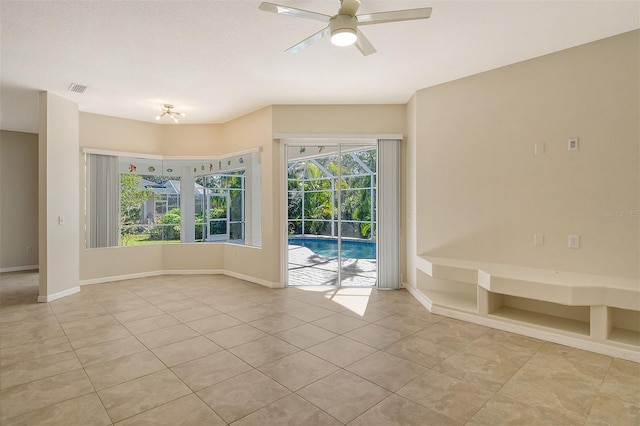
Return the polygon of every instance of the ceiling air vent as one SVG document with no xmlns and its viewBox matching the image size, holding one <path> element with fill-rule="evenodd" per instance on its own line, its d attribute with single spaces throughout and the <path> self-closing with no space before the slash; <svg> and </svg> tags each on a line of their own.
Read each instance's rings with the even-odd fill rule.
<svg viewBox="0 0 640 426">
<path fill-rule="evenodd" d="M 89 87 L 87 86 L 86 86 L 74 83 L 71 83 L 67 89 L 69 91 L 79 93 L 84 93 L 84 91 Z"/>
</svg>

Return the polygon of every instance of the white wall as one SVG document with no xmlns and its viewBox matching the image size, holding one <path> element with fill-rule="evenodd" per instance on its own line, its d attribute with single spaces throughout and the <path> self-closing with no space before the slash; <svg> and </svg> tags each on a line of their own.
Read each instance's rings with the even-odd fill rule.
<svg viewBox="0 0 640 426">
<path fill-rule="evenodd" d="M 415 193 L 417 242 L 408 246 L 409 256 L 422 253 L 445 257 L 504 263 L 551 269 L 636 278 L 639 274 L 639 219 L 637 213 L 640 206 L 639 132 L 640 32 L 635 31 L 416 92 L 415 102 L 415 128 L 409 138 L 409 194 Z M 581 249 L 567 249 L 568 234 L 581 235 Z M 579 151 L 567 151 L 567 139 L 579 136 Z M 533 233 L 544 234 L 544 246 L 533 246 Z M 622 212 L 622 216 L 610 217 L 607 211 Z M 534 144 L 539 146 L 538 156 L 534 154 Z"/>
<path fill-rule="evenodd" d="M 0 131 L 0 271 L 27 269 L 38 266 L 38 134 L 7 131 Z M 27 251 L 30 246 L 31 252 Z"/>
</svg>

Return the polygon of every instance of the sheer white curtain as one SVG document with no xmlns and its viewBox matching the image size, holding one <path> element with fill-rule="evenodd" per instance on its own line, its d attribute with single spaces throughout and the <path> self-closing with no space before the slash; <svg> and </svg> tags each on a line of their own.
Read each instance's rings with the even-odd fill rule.
<svg viewBox="0 0 640 426">
<path fill-rule="evenodd" d="M 118 168 L 118 158 L 114 156 L 94 154 L 87 154 L 87 183 L 86 187 L 87 205 L 86 217 L 87 223 L 87 248 L 118 246 L 119 242 L 119 210 L 120 186 Z"/>
<path fill-rule="evenodd" d="M 378 193 L 377 216 L 378 285 L 379 289 L 398 289 L 400 285 L 399 265 L 400 261 L 400 140 L 380 139 L 378 143 L 378 162 L 377 183 Z"/>
</svg>

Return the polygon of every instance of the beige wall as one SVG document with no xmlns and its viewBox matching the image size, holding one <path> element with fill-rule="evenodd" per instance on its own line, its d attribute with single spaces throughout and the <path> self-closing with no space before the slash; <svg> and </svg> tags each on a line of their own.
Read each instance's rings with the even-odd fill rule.
<svg viewBox="0 0 640 426">
<path fill-rule="evenodd" d="M 232 272 L 253 277 L 265 281 L 271 285 L 281 282 L 279 256 L 280 251 L 279 194 L 278 190 L 279 174 L 279 154 L 273 143 L 272 134 L 272 107 L 267 107 L 224 124 L 223 135 L 225 152 L 231 152 L 259 146 L 262 148 L 261 159 L 261 175 L 262 246 L 257 248 L 234 245 L 224 245 L 225 269 Z"/>
<path fill-rule="evenodd" d="M 408 105 L 282 105 L 265 108 L 224 124 L 171 126 L 80 112 L 79 123 L 80 147 L 165 155 L 221 155 L 257 146 L 262 147 L 262 249 L 230 245 L 164 245 L 84 250 L 84 163 L 77 147 L 73 148 L 79 159 L 79 204 L 80 280 L 167 270 L 224 269 L 271 283 L 280 283 L 281 223 L 281 158 L 279 142 L 271 140 L 274 133 L 303 134 L 358 134 L 403 133 L 403 235 L 406 239 L 402 270 L 408 282 L 415 282 L 414 254 L 425 253 L 442 256 L 628 277 L 638 277 L 640 226 L 635 212 L 640 206 L 639 148 L 639 35 L 637 31 L 416 92 Z M 7 214 L 4 208 L 0 220 L 2 235 L 0 268 L 35 261 L 18 259 L 24 250 L 6 238 Z M 58 168 L 73 155 L 45 159 L 47 174 L 67 172 Z M 2 202 L 5 206 L 6 136 L 15 132 L 2 132 Z M 582 247 L 576 251 L 566 248 L 567 234 L 580 234 Z M 565 142 L 572 137 L 580 137 L 580 150 L 568 153 Z M 71 196 L 63 195 L 49 211 L 64 209 Z M 11 167 L 16 166 L 15 157 L 35 155 L 26 151 L 10 151 Z M 545 246 L 533 247 L 533 233 L 545 234 Z M 534 156 L 534 145 L 544 146 L 544 152 Z M 72 148 L 63 141 L 62 152 L 69 154 Z M 53 185 L 55 177 L 42 178 Z M 33 260 L 38 247 L 33 243 Z"/>
<path fill-rule="evenodd" d="M 223 126 L 218 124 L 188 125 L 169 125 L 161 125 L 161 151 L 163 155 L 170 156 L 196 156 L 219 155 L 227 153 L 223 149 L 223 140 L 222 136 Z"/>
<path fill-rule="evenodd" d="M 271 186 L 271 132 L 271 114 L 268 108 L 222 125 L 161 125 L 93 114 L 80 113 L 80 144 L 82 148 L 88 148 L 172 156 L 193 156 L 222 155 L 261 145 L 263 149 L 263 185 Z M 134 247 L 120 247 L 96 249 L 86 249 L 84 239 L 84 192 L 82 192 L 79 209 L 82 215 L 80 242 L 80 279 L 89 282 L 108 277 L 126 276 L 166 270 L 182 271 L 199 270 L 207 271 L 224 269 L 258 278 L 270 282 L 278 282 L 278 276 L 274 272 L 272 251 L 238 246 L 228 246 L 221 244 L 164 244 Z M 84 157 L 80 156 L 80 187 L 84 188 Z M 272 222 L 272 214 L 270 210 L 263 217 L 263 229 Z M 263 203 L 269 205 L 271 198 L 263 196 Z M 273 231 L 269 229 L 265 232 L 267 239 Z M 273 239 L 268 239 L 270 245 Z"/>
<path fill-rule="evenodd" d="M 80 213 L 77 208 L 79 200 L 79 175 L 73 159 L 79 154 L 79 124 L 78 105 L 51 93 L 41 92 L 39 100 L 40 115 L 39 154 L 39 271 L 40 290 L 39 301 L 47 301 L 54 297 L 60 297 L 79 286 L 79 247 Z"/>
<path fill-rule="evenodd" d="M 411 170 L 415 169 L 415 177 L 410 178 L 408 194 L 416 193 L 416 251 L 438 256 L 505 263 L 552 269 L 637 278 L 639 273 L 639 219 L 636 210 L 640 207 L 639 142 L 640 31 L 636 31 L 416 92 L 415 105 L 415 140 L 408 152 Z M 568 234 L 581 235 L 581 249 L 567 249 Z M 579 136 L 579 151 L 567 151 L 567 139 Z M 533 246 L 533 233 L 544 234 L 545 246 Z M 534 144 L 544 145 L 546 151 L 534 154 Z M 621 217 L 608 217 L 607 211 L 623 212 Z"/>
<path fill-rule="evenodd" d="M 0 270 L 7 270 L 38 265 L 38 134 L 7 131 L 0 131 Z M 31 247 L 31 252 L 27 252 L 27 247 Z"/>
<path fill-rule="evenodd" d="M 196 270 L 211 271 L 217 271 L 225 269 L 224 248 L 225 244 L 217 243 L 205 244 L 197 243 L 191 244 L 162 244 L 162 268 L 166 271 L 192 271 Z"/>
<path fill-rule="evenodd" d="M 118 247 L 108 248 L 86 249 L 83 243 L 80 249 L 80 278 L 81 282 L 90 282 L 93 280 L 100 280 L 109 277 L 132 276 L 154 272 L 163 271 L 163 244 L 132 247 Z"/>
<path fill-rule="evenodd" d="M 350 134 L 403 133 L 405 126 L 405 107 L 401 105 L 382 105 L 378 106 L 287 106 L 267 107 L 221 125 L 161 125 L 81 113 L 81 147 L 166 155 L 223 155 L 259 146 L 261 150 L 261 175 L 262 244 L 260 248 L 225 244 L 198 245 L 180 244 L 130 248 L 122 247 L 93 250 L 81 249 L 81 280 L 94 280 L 110 276 L 130 275 L 159 270 L 225 270 L 237 275 L 251 277 L 262 283 L 273 286 L 282 282 L 281 271 L 281 156 L 279 143 L 272 140 L 275 132 L 297 133 Z M 84 177 L 84 166 L 81 160 L 80 173 Z M 84 196 L 79 209 L 84 210 Z M 83 235 L 80 244 L 84 247 Z"/>
<path fill-rule="evenodd" d="M 405 134 L 407 130 L 407 105 L 389 104 L 387 105 L 299 105 L 273 106 L 273 133 L 278 134 L 309 135 L 356 135 Z M 404 181 L 404 174 L 401 178 L 401 210 L 400 267 L 400 272 L 405 282 L 407 273 L 405 252 L 406 244 L 406 222 L 405 205 L 406 195 Z M 405 167 L 406 140 L 401 143 L 402 159 L 401 169 Z M 280 191 L 273 194 L 280 199 Z M 276 170 L 280 170 L 279 163 Z"/>
<path fill-rule="evenodd" d="M 162 270 L 162 246 L 126 247 L 121 247 L 97 249 L 85 249 L 85 220 L 84 211 L 86 202 L 84 189 L 85 181 L 84 157 L 80 150 L 79 154 L 80 198 L 79 209 L 81 218 L 79 239 L 80 255 L 80 280 L 84 281 L 117 276 L 138 274 Z M 162 153 L 162 126 L 155 124 L 88 113 L 80 113 L 80 148 L 88 148 L 158 155 Z"/>
<path fill-rule="evenodd" d="M 389 104 L 391 105 L 301 105 L 273 106 L 273 133 L 310 134 L 362 134 L 403 133 L 405 128 L 405 105 Z"/>
<path fill-rule="evenodd" d="M 280 105 L 266 108 L 224 124 L 223 136 L 227 152 L 260 145 L 262 149 L 262 249 L 256 250 L 255 248 L 225 245 L 225 268 L 230 271 L 255 277 L 271 283 L 281 283 L 285 280 L 281 275 L 282 208 L 281 187 L 284 183 L 281 178 L 282 160 L 280 142 L 272 140 L 272 135 L 277 133 L 298 134 L 364 134 L 403 133 L 405 126 L 405 105 Z"/>
<path fill-rule="evenodd" d="M 80 147 L 117 151 L 134 152 L 146 154 L 162 154 L 163 146 L 163 126 L 157 124 L 82 112 L 80 116 Z"/>
<path fill-rule="evenodd" d="M 222 126 L 216 124 L 194 125 L 162 125 L 88 113 L 80 113 L 80 148 L 89 148 L 136 153 L 175 156 L 196 156 L 217 155 L 222 153 Z M 85 281 L 98 280 L 102 278 L 141 274 L 165 270 L 181 270 L 198 269 L 209 270 L 222 268 L 223 247 L 212 245 L 205 249 L 195 250 L 188 245 L 155 245 L 136 247 L 120 247 L 96 249 L 85 249 L 84 231 L 85 181 L 84 156 L 80 155 L 79 171 L 81 192 L 79 209 L 81 213 L 80 236 L 80 280 Z"/>
<path fill-rule="evenodd" d="M 402 219 L 405 241 L 403 256 L 400 257 L 406 272 L 405 279 L 405 283 L 415 286 L 417 281 L 415 257 L 417 253 L 416 249 L 417 245 L 417 231 L 416 192 L 417 186 L 416 173 L 416 138 L 417 114 L 416 110 L 417 106 L 416 95 L 414 95 L 407 104 L 406 113 L 406 129 L 405 142 L 403 145 L 403 166 L 402 170 L 403 182 L 402 186 L 403 190 L 404 200 L 403 206 L 404 210 L 401 215 Z"/>
</svg>

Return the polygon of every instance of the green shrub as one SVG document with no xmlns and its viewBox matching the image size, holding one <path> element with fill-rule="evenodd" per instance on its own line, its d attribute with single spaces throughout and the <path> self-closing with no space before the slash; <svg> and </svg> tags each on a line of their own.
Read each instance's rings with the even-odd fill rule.
<svg viewBox="0 0 640 426">
<path fill-rule="evenodd" d="M 180 240 L 180 226 L 181 220 L 180 209 L 176 208 L 171 210 L 166 214 L 157 220 L 157 223 L 163 225 L 174 225 L 172 226 L 155 226 L 151 227 L 150 232 L 151 236 L 150 239 L 155 240 Z"/>
</svg>

